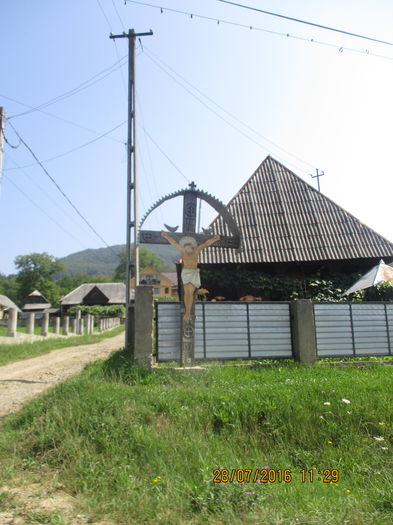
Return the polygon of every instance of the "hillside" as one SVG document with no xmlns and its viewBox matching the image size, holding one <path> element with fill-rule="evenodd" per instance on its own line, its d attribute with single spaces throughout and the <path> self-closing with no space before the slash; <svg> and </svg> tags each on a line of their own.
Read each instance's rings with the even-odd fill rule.
<svg viewBox="0 0 393 525">
<path fill-rule="evenodd" d="M 117 267 L 119 261 L 117 255 L 126 246 L 122 245 L 114 245 L 109 248 L 89 249 L 71 254 L 61 259 L 66 268 L 66 272 L 61 275 L 73 275 L 82 274 L 95 275 L 99 274 L 106 275 L 112 275 Z M 150 245 L 148 249 L 154 253 L 159 257 L 167 264 L 174 268 L 174 261 L 177 256 L 177 252 L 172 246 L 166 245 Z"/>
</svg>

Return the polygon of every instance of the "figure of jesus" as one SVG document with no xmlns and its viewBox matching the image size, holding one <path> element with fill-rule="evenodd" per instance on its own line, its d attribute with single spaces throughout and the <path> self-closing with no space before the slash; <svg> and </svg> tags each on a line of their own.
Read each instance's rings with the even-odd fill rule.
<svg viewBox="0 0 393 525">
<path fill-rule="evenodd" d="M 194 293 L 196 289 L 200 288 L 201 284 L 200 277 L 200 271 L 198 268 L 198 257 L 200 252 L 220 239 L 220 235 L 216 235 L 199 245 L 194 238 L 190 236 L 186 236 L 180 239 L 179 243 L 174 240 L 167 232 L 161 232 L 161 235 L 173 246 L 180 252 L 183 264 L 183 267 L 181 275 L 184 292 L 184 302 L 185 310 L 183 320 L 188 321 L 191 319 L 191 312 L 194 299 Z"/>
</svg>

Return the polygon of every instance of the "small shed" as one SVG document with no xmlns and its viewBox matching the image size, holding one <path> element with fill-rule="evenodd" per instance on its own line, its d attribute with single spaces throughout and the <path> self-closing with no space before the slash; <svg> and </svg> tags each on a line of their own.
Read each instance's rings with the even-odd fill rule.
<svg viewBox="0 0 393 525">
<path fill-rule="evenodd" d="M 0 295 L 0 320 L 6 318 L 8 314 L 8 310 L 14 308 L 20 313 L 21 311 L 13 301 L 6 296 L 2 295 Z"/>
<path fill-rule="evenodd" d="M 97 305 L 101 306 L 118 305 L 125 305 L 126 291 L 124 283 L 86 283 L 88 284 L 83 284 L 62 298 L 60 302 L 61 304 L 61 313 L 64 314 L 70 307 L 78 305 L 93 306 Z"/>
<path fill-rule="evenodd" d="M 36 289 L 23 299 L 21 305 L 20 305 L 22 312 L 27 313 L 37 313 L 42 314 L 45 309 L 51 308 L 51 303 Z"/>
</svg>

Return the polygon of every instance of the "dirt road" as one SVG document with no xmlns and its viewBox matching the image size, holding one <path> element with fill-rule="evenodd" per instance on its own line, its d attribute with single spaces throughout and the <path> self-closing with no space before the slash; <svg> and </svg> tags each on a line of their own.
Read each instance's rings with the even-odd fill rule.
<svg viewBox="0 0 393 525">
<path fill-rule="evenodd" d="M 17 411 L 24 403 L 37 394 L 74 375 L 81 371 L 86 364 L 97 359 L 105 358 L 113 351 L 124 347 L 124 332 L 112 338 L 105 339 L 98 343 L 87 345 L 54 350 L 44 355 L 0 367 L 0 416 Z"/>
</svg>

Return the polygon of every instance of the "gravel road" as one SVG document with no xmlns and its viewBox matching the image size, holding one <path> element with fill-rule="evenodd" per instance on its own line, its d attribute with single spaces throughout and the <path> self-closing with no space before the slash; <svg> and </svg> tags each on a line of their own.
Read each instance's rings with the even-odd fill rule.
<svg viewBox="0 0 393 525">
<path fill-rule="evenodd" d="M 112 338 L 105 339 L 98 343 L 88 345 L 58 349 L 34 358 L 5 365 L 0 367 L 0 416 L 19 410 L 24 403 L 36 395 L 76 374 L 81 371 L 86 364 L 95 360 L 108 357 L 110 353 L 124 347 L 124 332 Z"/>
</svg>

